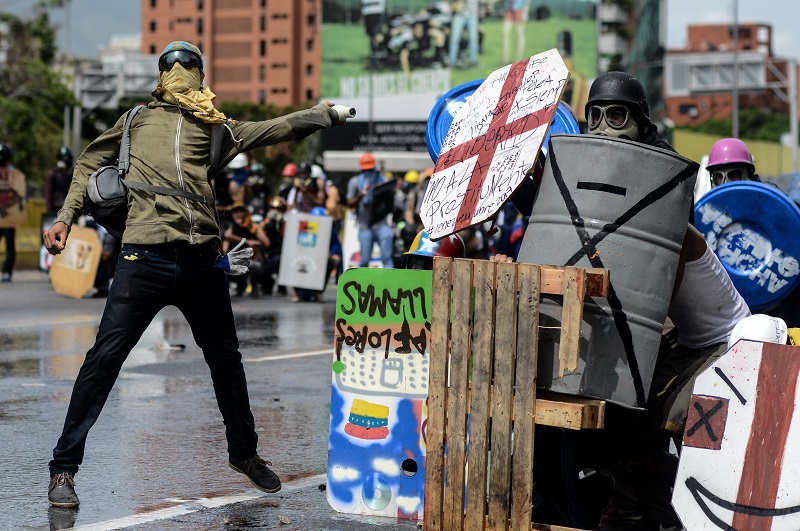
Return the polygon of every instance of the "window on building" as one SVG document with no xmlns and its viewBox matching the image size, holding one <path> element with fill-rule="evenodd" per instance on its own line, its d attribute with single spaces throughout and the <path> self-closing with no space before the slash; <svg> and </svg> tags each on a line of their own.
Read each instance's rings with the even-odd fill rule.
<svg viewBox="0 0 800 531">
<path fill-rule="evenodd" d="M 202 18 L 198 18 L 197 21 L 197 26 L 196 30 L 198 35 L 202 35 L 204 26 Z"/>
<path fill-rule="evenodd" d="M 289 91 L 285 88 L 281 87 L 271 88 L 270 92 L 274 94 L 284 94 L 288 92 Z"/>
<path fill-rule="evenodd" d="M 259 80 L 261 81 L 265 81 L 266 79 L 266 66 L 265 64 L 261 64 L 260 66 L 259 64 Z"/>
<path fill-rule="evenodd" d="M 151 8 L 155 8 L 157 4 L 157 0 L 150 0 L 150 6 Z"/>
<path fill-rule="evenodd" d="M 266 94 L 265 90 L 261 89 L 260 89 L 258 94 L 258 98 L 259 104 L 263 104 L 262 105 L 266 103 Z"/>
<path fill-rule="evenodd" d="M 155 33 L 156 29 L 156 21 L 150 21 L 149 26 L 150 31 L 151 33 Z"/>
<path fill-rule="evenodd" d="M 274 13 L 272 16 L 273 19 L 288 19 L 289 17 L 287 13 Z"/>
<path fill-rule="evenodd" d="M 309 76 L 313 74 L 313 65 L 311 64 L 307 64 L 306 67 L 306 75 L 310 75 Z"/>
<path fill-rule="evenodd" d="M 261 0 L 260 3 L 261 8 L 266 8 L 267 6 L 267 0 Z"/>
<path fill-rule="evenodd" d="M 281 69 L 288 68 L 288 63 L 272 63 L 271 66 L 271 68 L 276 69 Z"/>
<path fill-rule="evenodd" d="M 200 11 L 202 11 L 204 7 L 204 0 L 197 0 L 197 9 Z"/>
<path fill-rule="evenodd" d="M 267 19 L 265 15 L 261 15 L 260 18 L 260 24 L 259 24 L 261 33 L 262 32 L 266 32 L 267 24 Z"/>
<path fill-rule="evenodd" d="M 313 51 L 314 47 L 314 40 L 312 39 L 310 39 L 306 41 L 306 47 L 307 51 Z"/>
<path fill-rule="evenodd" d="M 307 24 L 310 28 L 311 27 L 315 26 L 316 22 L 316 16 L 315 14 L 311 14 L 307 16 Z"/>
<path fill-rule="evenodd" d="M 267 41 L 262 39 L 260 42 L 260 54 L 262 57 L 267 55 Z"/>
<path fill-rule="evenodd" d="M 314 100 L 313 93 L 314 92 L 310 89 L 307 89 L 306 92 L 306 101 L 310 101 Z"/>
<path fill-rule="evenodd" d="M 149 48 L 149 52 L 152 56 L 153 55 L 157 53 L 156 48 L 154 45 L 151 45 Z"/>
<path fill-rule="evenodd" d="M 681 104 L 679 107 L 679 114 L 691 116 L 693 118 L 698 116 L 698 110 L 696 105 L 692 104 Z"/>
<path fill-rule="evenodd" d="M 272 39 L 272 43 L 275 44 L 286 44 L 288 43 L 288 39 L 286 38 L 274 38 L 276 39 Z"/>
</svg>

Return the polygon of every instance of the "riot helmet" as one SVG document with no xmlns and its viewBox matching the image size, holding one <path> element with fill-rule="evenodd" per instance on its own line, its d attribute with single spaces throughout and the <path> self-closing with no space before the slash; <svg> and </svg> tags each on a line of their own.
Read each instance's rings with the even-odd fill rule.
<svg viewBox="0 0 800 531">
<path fill-rule="evenodd" d="M 57 153 L 57 161 L 62 164 L 66 167 L 70 167 L 73 162 L 73 156 L 72 152 L 69 147 L 65 146 L 61 146 Z"/>
<path fill-rule="evenodd" d="M 710 150 L 707 168 L 710 175 L 712 187 L 733 181 L 749 180 L 761 181 L 755 173 L 754 158 L 744 142 L 736 138 L 726 138 L 716 142 Z"/>
<path fill-rule="evenodd" d="M 457 234 L 451 234 L 440 240 L 436 241 L 431 241 L 428 232 L 424 230 L 418 233 L 411 244 L 408 251 L 404 253 L 408 257 L 407 266 L 408 269 L 420 269 L 429 270 L 433 268 L 433 257 L 438 256 L 442 256 L 454 258 L 465 258 L 466 254 L 464 240 Z"/>
<path fill-rule="evenodd" d="M 0 143 L 0 166 L 7 166 L 11 163 L 12 159 L 12 152 L 11 148 L 8 144 L 4 143 Z"/>
<path fill-rule="evenodd" d="M 303 160 L 297 167 L 297 172 L 296 170 L 297 175 L 307 176 L 311 176 L 312 169 L 311 164 Z"/>
<path fill-rule="evenodd" d="M 655 127 L 650 120 L 649 107 L 644 89 L 638 79 L 631 74 L 624 72 L 608 72 L 597 77 L 591 86 L 585 109 L 585 115 L 589 129 L 589 133 L 633 140 L 638 140 L 649 135 Z"/>
</svg>

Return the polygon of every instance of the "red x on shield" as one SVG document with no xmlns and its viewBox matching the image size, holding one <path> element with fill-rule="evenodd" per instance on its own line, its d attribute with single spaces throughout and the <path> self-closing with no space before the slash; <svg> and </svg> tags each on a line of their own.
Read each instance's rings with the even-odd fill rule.
<svg viewBox="0 0 800 531">
<path fill-rule="evenodd" d="M 456 117 L 444 145 L 459 131 L 455 128 L 464 127 L 464 121 L 459 120 L 463 113 L 482 116 L 466 126 L 483 132 L 443 152 L 437 161 L 432 179 L 422 204 L 423 220 L 432 239 L 438 239 L 483 221 L 494 215 L 522 181 L 526 169 L 534 161 L 557 107 L 568 73 L 556 51 L 551 51 L 519 61 L 509 66 L 505 76 L 496 71 L 485 81 Z M 475 105 L 486 105 L 487 91 L 482 89 L 503 80 L 496 100 L 476 112 Z M 463 171 L 454 167 L 474 159 L 471 171 Z M 519 111 L 532 103 L 535 111 L 519 115 Z M 551 71 L 554 59 L 563 67 L 563 78 L 558 67 Z M 491 179 L 489 189 L 483 190 L 487 179 Z M 529 161 L 523 170 L 519 165 L 525 160 Z M 498 149 L 503 151 L 502 160 L 498 160 Z M 490 119 L 488 127 L 484 127 L 486 118 Z M 444 194 L 448 200 L 441 200 Z M 523 146 L 527 152 L 521 153 Z"/>
</svg>

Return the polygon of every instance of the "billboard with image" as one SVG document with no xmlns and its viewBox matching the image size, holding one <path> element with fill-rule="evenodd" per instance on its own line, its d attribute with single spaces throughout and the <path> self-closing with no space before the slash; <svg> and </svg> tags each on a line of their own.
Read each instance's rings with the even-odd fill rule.
<svg viewBox="0 0 800 531">
<path fill-rule="evenodd" d="M 322 97 L 359 106 L 357 120 L 414 121 L 424 120 L 438 97 L 457 85 L 486 77 L 496 69 L 552 48 L 558 48 L 571 72 L 571 82 L 564 94 L 564 101 L 572 105 L 573 91 L 578 99 L 584 83 L 596 75 L 597 51 L 596 0 L 470 0 L 448 1 L 414 0 L 323 0 L 323 18 Z"/>
</svg>

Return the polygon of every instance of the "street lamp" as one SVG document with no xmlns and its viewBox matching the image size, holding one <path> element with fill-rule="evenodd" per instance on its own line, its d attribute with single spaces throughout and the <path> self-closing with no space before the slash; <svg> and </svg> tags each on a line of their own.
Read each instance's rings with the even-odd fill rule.
<svg viewBox="0 0 800 531">
<path fill-rule="evenodd" d="M 733 0 L 733 72 L 732 95 L 732 137 L 739 138 L 739 101 L 738 78 L 738 58 L 739 36 L 738 13 L 738 0 Z"/>
</svg>

